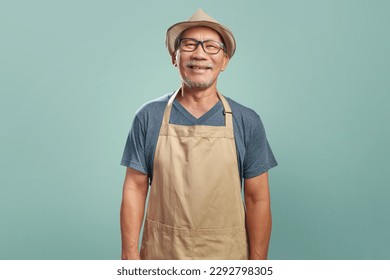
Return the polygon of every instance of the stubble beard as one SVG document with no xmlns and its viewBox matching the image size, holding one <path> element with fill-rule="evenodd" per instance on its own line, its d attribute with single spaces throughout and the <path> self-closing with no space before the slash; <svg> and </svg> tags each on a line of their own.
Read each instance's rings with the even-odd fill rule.
<svg viewBox="0 0 390 280">
<path fill-rule="evenodd" d="M 205 89 L 210 87 L 214 82 L 214 80 L 212 80 L 204 82 L 195 82 L 191 80 L 187 77 L 183 76 L 182 79 L 183 82 L 185 86 L 191 89 Z M 185 67 L 191 68 L 195 66 L 199 66 L 209 68 L 207 69 L 211 70 L 213 69 L 213 65 L 210 63 L 205 64 L 195 60 L 191 60 L 186 63 Z"/>
<path fill-rule="evenodd" d="M 183 81 L 184 85 L 191 89 L 205 89 L 210 87 L 213 83 L 213 81 L 203 82 L 196 82 L 192 81 L 188 78 L 187 77 L 183 77 Z"/>
</svg>

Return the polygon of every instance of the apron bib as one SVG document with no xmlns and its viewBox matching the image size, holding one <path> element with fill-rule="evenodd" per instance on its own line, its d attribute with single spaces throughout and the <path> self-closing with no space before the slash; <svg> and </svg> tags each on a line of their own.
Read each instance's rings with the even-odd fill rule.
<svg viewBox="0 0 390 280">
<path fill-rule="evenodd" d="M 169 122 L 172 105 L 179 89 L 171 97 L 165 110 L 155 152 L 153 178 L 150 193 L 140 255 L 142 259 L 248 259 L 248 249 L 245 225 L 245 213 L 241 193 L 241 180 L 239 175 L 231 109 L 225 98 L 217 93 L 223 105 L 225 114 L 225 126 L 205 126 L 201 125 L 189 126 L 176 125 Z"/>
</svg>

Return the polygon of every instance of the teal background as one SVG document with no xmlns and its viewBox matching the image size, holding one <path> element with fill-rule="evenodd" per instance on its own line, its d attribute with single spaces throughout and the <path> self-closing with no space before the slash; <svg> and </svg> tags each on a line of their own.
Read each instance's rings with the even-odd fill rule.
<svg viewBox="0 0 390 280">
<path fill-rule="evenodd" d="M 119 165 L 127 135 L 137 108 L 146 102 L 178 88 L 180 81 L 164 45 L 165 31 L 172 24 L 186 19 L 200 7 L 234 32 L 237 42 L 237 51 L 228 68 L 219 78 L 219 89 L 226 95 L 256 110 L 261 116 L 279 166 L 270 171 L 273 219 L 273 230 L 269 255 L 270 259 L 390 259 L 389 184 L 390 131 L 389 126 L 390 76 L 389 1 L 308 1 L 181 1 L 37 1 L 3 1 L 0 5 L 0 120 L 1 124 L 0 151 L 0 259 L 120 259 L 119 211 L 125 168 Z"/>
</svg>

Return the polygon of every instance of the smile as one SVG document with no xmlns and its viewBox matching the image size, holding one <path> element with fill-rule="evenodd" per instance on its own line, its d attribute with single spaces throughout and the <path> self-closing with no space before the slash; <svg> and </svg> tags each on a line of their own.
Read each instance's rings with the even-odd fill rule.
<svg viewBox="0 0 390 280">
<path fill-rule="evenodd" d="M 200 70 L 209 70 L 213 68 L 209 66 L 200 66 L 192 65 L 187 67 L 191 68 L 189 69 Z"/>
</svg>

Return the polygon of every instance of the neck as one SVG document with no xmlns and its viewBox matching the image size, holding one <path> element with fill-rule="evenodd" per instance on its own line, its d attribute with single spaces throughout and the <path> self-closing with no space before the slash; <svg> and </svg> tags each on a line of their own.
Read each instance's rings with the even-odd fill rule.
<svg viewBox="0 0 390 280">
<path fill-rule="evenodd" d="M 178 93 L 177 98 L 180 103 L 195 117 L 198 118 L 208 111 L 218 102 L 218 98 L 216 86 L 214 85 L 208 88 L 203 89 L 195 88 L 189 88 L 184 85 L 182 85 L 181 91 Z"/>
<path fill-rule="evenodd" d="M 202 89 L 196 88 L 190 88 L 184 85 L 182 85 L 181 90 L 178 95 L 178 100 L 182 103 L 183 103 L 206 104 L 212 102 L 210 103 L 215 103 L 218 99 L 216 86 L 214 85 L 207 88 Z"/>
</svg>

